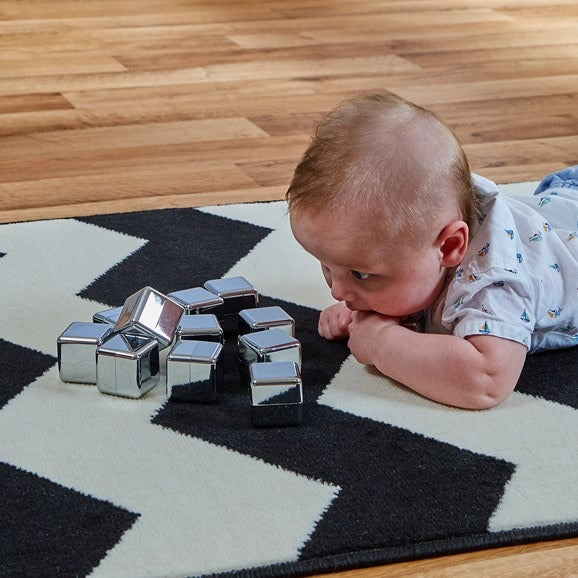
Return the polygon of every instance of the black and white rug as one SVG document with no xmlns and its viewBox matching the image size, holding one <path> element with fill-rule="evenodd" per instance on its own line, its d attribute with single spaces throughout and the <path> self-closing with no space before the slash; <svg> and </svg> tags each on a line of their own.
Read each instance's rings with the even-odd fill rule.
<svg viewBox="0 0 578 578">
<path fill-rule="evenodd" d="M 283 202 L 192 208 L 0 225 L 0 576 L 189 576 L 224 573 L 271 576 L 307 574 L 577 534 L 578 507 L 576 447 L 578 436 L 578 348 L 530 357 L 517 391 L 500 407 L 480 412 L 457 410 L 430 402 L 360 365 L 349 356 L 345 344 L 325 342 L 316 335 L 317 314 L 331 299 L 317 265 L 292 239 Z M 204 284 L 205 280 L 242 274 L 260 290 L 262 305 L 279 304 L 297 320 L 297 336 L 303 345 L 304 423 L 296 428 L 258 429 L 251 426 L 247 393 L 238 380 L 233 339 L 227 341 L 222 395 L 215 406 L 167 402 L 161 385 L 139 401 L 101 395 L 95 387 L 61 383 L 56 363 L 56 337 L 73 321 L 91 320 L 94 312 L 121 305 L 128 295 L 148 285 L 164 293 Z M 511 192 L 532 190 L 528 184 L 510 186 Z"/>
</svg>

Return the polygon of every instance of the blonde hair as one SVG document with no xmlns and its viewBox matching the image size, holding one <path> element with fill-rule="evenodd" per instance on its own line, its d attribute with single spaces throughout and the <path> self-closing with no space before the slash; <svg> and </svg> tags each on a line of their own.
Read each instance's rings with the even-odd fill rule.
<svg viewBox="0 0 578 578">
<path fill-rule="evenodd" d="M 470 228 L 476 215 L 476 201 L 472 186 L 470 168 L 464 151 L 454 134 L 434 113 L 390 93 L 362 95 L 343 102 L 318 125 L 311 143 L 298 164 L 286 195 L 290 212 L 354 210 L 381 219 L 389 234 L 396 236 L 403 234 L 409 242 L 424 235 L 455 205 Z"/>
</svg>

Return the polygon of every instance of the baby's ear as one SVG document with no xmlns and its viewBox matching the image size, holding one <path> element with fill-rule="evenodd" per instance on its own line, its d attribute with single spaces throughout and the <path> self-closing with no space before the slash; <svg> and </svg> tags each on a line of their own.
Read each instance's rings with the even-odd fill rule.
<svg viewBox="0 0 578 578">
<path fill-rule="evenodd" d="M 464 221 L 456 220 L 446 225 L 439 235 L 437 241 L 437 245 L 440 251 L 441 265 L 444 267 L 449 268 L 457 266 L 463 259 L 468 246 L 469 232 L 468 226 Z"/>
</svg>

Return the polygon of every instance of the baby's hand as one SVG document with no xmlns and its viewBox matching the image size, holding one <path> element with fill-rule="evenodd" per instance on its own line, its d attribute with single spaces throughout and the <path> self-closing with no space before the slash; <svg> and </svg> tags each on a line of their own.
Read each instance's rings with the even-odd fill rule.
<svg viewBox="0 0 578 578">
<path fill-rule="evenodd" d="M 324 309 L 320 315 L 318 326 L 319 335 L 329 340 L 335 340 L 344 339 L 349 336 L 349 325 L 352 319 L 352 311 L 348 308 L 344 302 L 339 302 Z"/>
<path fill-rule="evenodd" d="M 349 338 L 348 345 L 351 352 L 358 362 L 367 365 L 375 365 L 377 355 L 379 340 L 379 335 L 386 327 L 400 324 L 399 318 L 388 317 L 377 313 L 365 311 L 356 311 L 352 316 L 352 320 L 349 326 Z"/>
</svg>

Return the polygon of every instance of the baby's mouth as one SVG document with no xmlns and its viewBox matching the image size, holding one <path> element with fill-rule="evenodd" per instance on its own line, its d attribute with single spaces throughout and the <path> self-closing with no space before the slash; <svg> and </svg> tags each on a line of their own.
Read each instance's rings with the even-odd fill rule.
<svg viewBox="0 0 578 578">
<path fill-rule="evenodd" d="M 364 307 L 358 303 L 356 303 L 347 301 L 345 302 L 349 310 L 354 311 L 373 311 L 372 309 L 365 307 Z"/>
</svg>

